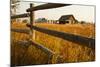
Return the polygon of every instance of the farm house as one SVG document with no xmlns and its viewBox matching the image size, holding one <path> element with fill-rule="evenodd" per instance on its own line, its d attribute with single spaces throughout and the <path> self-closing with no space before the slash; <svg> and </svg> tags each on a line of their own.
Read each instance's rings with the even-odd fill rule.
<svg viewBox="0 0 100 67">
<path fill-rule="evenodd" d="M 64 24 L 68 23 L 72 24 L 76 22 L 76 20 L 74 16 L 72 15 L 64 15 L 60 17 L 59 20 L 59 24 Z"/>
</svg>

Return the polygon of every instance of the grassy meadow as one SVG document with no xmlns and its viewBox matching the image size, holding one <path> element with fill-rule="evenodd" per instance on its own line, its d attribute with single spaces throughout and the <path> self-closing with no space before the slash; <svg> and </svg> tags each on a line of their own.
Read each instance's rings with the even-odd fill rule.
<svg viewBox="0 0 100 67">
<path fill-rule="evenodd" d="M 75 43 L 56 37 L 43 33 L 36 31 L 34 31 L 33 34 L 35 33 L 35 39 L 32 39 L 39 43 L 51 50 L 60 56 L 60 59 L 55 56 L 52 56 L 54 57 L 50 59 L 51 63 L 59 63 L 57 62 L 55 61 L 60 61 L 60 63 L 78 62 L 90 61 L 94 61 L 95 59 L 95 50 L 92 49 L 88 47 L 84 46 L 83 46 L 80 44 Z M 19 39 L 20 40 L 24 41 L 28 41 L 30 39 L 28 34 L 13 32 L 11 32 L 11 57 L 12 61 L 11 61 L 13 65 L 20 65 L 37 64 L 47 64 L 48 62 L 48 57 L 49 59 L 48 55 L 41 50 L 35 47 L 33 43 L 33 45 L 27 44 L 29 45 L 25 46 L 22 44 L 18 44 Z M 60 24 L 62 25 L 58 24 L 52 24 L 42 23 L 39 23 L 35 24 L 36 26 L 49 29 L 60 31 L 73 34 L 86 37 L 91 38 L 95 38 L 95 25 L 93 24 Z M 26 26 L 26 23 L 18 23 L 14 22 L 16 23 L 11 24 L 11 28 L 28 29 Z"/>
</svg>

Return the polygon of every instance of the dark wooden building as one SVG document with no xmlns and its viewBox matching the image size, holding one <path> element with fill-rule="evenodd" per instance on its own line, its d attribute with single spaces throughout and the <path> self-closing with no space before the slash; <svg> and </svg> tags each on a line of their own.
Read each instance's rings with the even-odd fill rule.
<svg viewBox="0 0 100 67">
<path fill-rule="evenodd" d="M 70 15 L 64 15 L 59 18 L 59 24 L 64 24 L 68 23 L 72 24 L 76 22 L 76 20 L 72 14 Z"/>
</svg>

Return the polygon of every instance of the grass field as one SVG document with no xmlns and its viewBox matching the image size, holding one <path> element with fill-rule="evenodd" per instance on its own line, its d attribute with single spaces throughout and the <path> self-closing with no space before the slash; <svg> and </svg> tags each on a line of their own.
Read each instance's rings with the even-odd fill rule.
<svg viewBox="0 0 100 67">
<path fill-rule="evenodd" d="M 88 47 L 84 46 L 80 45 L 82 44 L 77 44 L 69 41 L 58 38 L 47 34 L 36 31 L 35 32 L 35 41 L 39 43 L 53 51 L 60 55 L 61 57 L 62 58 L 58 59 L 54 57 L 56 56 L 53 56 L 54 58 L 51 59 L 52 63 L 56 63 L 54 62 L 57 61 L 57 60 L 63 63 L 76 62 L 90 61 L 94 61 L 95 59 L 95 50 L 92 49 Z M 46 64 L 48 61 L 48 55 L 46 54 L 42 51 L 34 46 L 30 45 L 26 47 L 21 45 L 19 45 L 18 46 L 17 41 L 22 40 L 29 40 L 29 35 L 27 35 L 23 33 L 21 33 L 11 32 L 11 45 L 12 53 L 11 51 L 12 64 L 28 65 L 29 64 Z M 95 25 L 93 24 L 64 24 L 66 25 L 52 24 L 40 23 L 35 25 L 37 26 L 49 29 L 56 30 L 69 33 L 77 35 L 86 37 L 91 38 L 95 38 Z M 16 28 L 23 29 L 21 28 L 27 29 L 26 24 L 24 23 L 15 23 L 11 25 L 12 27 L 10 28 Z"/>
</svg>

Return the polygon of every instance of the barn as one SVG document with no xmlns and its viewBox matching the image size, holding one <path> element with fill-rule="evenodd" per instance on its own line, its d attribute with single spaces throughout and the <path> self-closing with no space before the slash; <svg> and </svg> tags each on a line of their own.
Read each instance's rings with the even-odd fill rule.
<svg viewBox="0 0 100 67">
<path fill-rule="evenodd" d="M 72 24 L 76 22 L 76 20 L 72 14 L 68 15 L 64 15 L 59 18 L 59 24 L 64 24 L 68 23 Z"/>
</svg>

